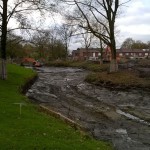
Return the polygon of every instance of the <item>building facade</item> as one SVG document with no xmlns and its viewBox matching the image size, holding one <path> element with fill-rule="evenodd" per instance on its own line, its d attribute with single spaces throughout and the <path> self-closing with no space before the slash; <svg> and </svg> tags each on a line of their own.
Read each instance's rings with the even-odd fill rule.
<svg viewBox="0 0 150 150">
<path fill-rule="evenodd" d="M 150 49 L 119 49 L 117 50 L 117 54 L 119 57 L 132 58 L 136 58 L 134 59 L 138 58 L 136 59 L 140 58 L 138 59 L 142 58 L 140 59 L 145 58 L 149 58 L 150 56 Z"/>
<path fill-rule="evenodd" d="M 73 50 L 72 52 L 72 56 L 73 60 L 98 60 L 100 56 L 100 49 L 98 48 L 91 48 L 87 49 L 83 48 L 78 48 L 77 50 Z"/>
<path fill-rule="evenodd" d="M 101 55 L 100 50 L 100 48 L 91 48 L 87 49 L 83 48 L 78 48 L 77 50 L 73 50 L 72 52 L 72 56 L 73 60 L 99 60 Z M 132 49 L 134 50 L 128 49 L 117 49 L 116 52 L 117 58 L 118 58 L 139 59 L 150 58 L 150 49 Z M 109 47 L 108 47 L 104 49 L 102 54 L 103 56 L 103 60 L 108 61 L 112 60 L 111 59 L 111 51 Z"/>
</svg>

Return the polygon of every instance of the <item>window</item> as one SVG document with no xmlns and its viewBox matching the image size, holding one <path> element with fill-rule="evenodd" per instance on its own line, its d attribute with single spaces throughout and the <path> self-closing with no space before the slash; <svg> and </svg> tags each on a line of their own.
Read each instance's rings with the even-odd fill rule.
<svg viewBox="0 0 150 150">
<path fill-rule="evenodd" d="M 119 56 L 123 56 L 123 54 L 121 53 L 119 53 Z"/>
<path fill-rule="evenodd" d="M 145 53 L 145 56 L 148 56 L 148 53 Z"/>
<path fill-rule="evenodd" d="M 101 53 L 98 53 L 98 56 L 101 56 Z"/>
<path fill-rule="evenodd" d="M 93 57 L 95 57 L 95 53 L 93 53 Z"/>
<path fill-rule="evenodd" d="M 139 56 L 142 56 L 142 53 L 139 53 Z"/>
</svg>

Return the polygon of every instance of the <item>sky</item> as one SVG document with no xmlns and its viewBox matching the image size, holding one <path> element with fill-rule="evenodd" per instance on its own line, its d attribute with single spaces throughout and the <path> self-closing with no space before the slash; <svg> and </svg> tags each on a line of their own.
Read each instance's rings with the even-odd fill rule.
<svg viewBox="0 0 150 150">
<path fill-rule="evenodd" d="M 119 48 L 124 40 L 129 37 L 134 39 L 135 40 L 140 40 L 144 42 L 150 41 L 150 0 L 130 0 L 132 1 L 128 3 L 120 9 L 123 9 L 121 13 L 117 19 L 116 20 L 116 27 L 119 32 L 116 37 L 117 48 Z M 60 15 L 56 15 L 50 14 L 51 18 L 48 16 L 46 17 L 44 22 L 42 23 L 42 27 L 47 26 L 54 23 L 55 24 L 59 24 L 62 22 L 61 19 Z M 74 50 L 78 48 L 82 47 L 81 43 L 75 41 L 81 41 L 79 40 L 72 40 L 72 41 L 69 48 L 70 50 Z M 37 14 L 34 15 L 36 16 L 32 15 L 32 22 L 36 22 L 37 18 Z M 11 26 L 15 23 L 10 23 L 11 25 Z M 47 19 L 48 18 L 50 19 Z"/>
<path fill-rule="evenodd" d="M 116 38 L 117 47 L 119 48 L 124 40 L 129 37 L 133 38 L 135 40 L 140 40 L 144 42 L 150 41 L 150 0 L 131 0 L 131 2 L 130 2 L 124 6 L 123 5 L 123 10 L 119 17 L 117 18 L 116 23 L 117 31 L 119 31 L 119 32 Z M 70 48 L 71 49 L 75 49 L 82 46 L 81 45 L 80 43 L 71 43 Z"/>
<path fill-rule="evenodd" d="M 118 28 L 120 33 L 119 34 L 117 39 L 116 39 L 118 46 L 127 38 L 130 37 L 134 39 L 135 40 L 140 40 L 144 42 L 150 41 L 150 0 L 132 0 L 128 5 L 128 6 L 124 8 L 124 12 L 121 15 L 116 21 L 117 28 Z"/>
</svg>

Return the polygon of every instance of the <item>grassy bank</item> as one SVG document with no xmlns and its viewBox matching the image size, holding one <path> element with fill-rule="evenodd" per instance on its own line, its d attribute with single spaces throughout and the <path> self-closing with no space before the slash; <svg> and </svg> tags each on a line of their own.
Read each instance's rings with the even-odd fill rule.
<svg viewBox="0 0 150 150">
<path fill-rule="evenodd" d="M 59 60 L 61 61 L 53 61 L 49 62 L 48 66 L 63 67 L 75 67 L 85 69 L 96 72 L 104 71 L 108 71 L 109 65 L 110 64 L 106 64 L 100 65 L 99 62 L 83 61 L 63 61 Z"/>
<path fill-rule="evenodd" d="M 121 89 L 136 88 L 144 88 L 149 90 L 150 88 L 150 77 L 143 77 L 145 78 L 140 77 L 138 73 L 133 71 L 125 70 L 120 70 L 117 72 L 113 73 L 109 73 L 109 64 L 99 64 L 94 62 L 88 61 L 54 61 L 49 63 L 50 66 L 65 67 L 74 67 L 86 69 L 91 71 L 93 73 L 91 73 L 86 77 L 85 81 L 86 81 L 93 84 L 110 88 L 114 89 L 115 88 Z M 149 60 L 141 60 L 137 62 L 137 65 L 140 67 L 146 66 L 145 67 L 149 66 Z"/>
<path fill-rule="evenodd" d="M 53 117 L 47 115 L 38 111 L 38 107 L 30 103 L 26 97 L 20 94 L 19 89 L 26 81 L 32 78 L 36 74 L 32 70 L 23 68 L 19 66 L 13 65 L 8 65 L 8 80 L 4 81 L 0 79 L 0 137 L 0 149 L 5 150 L 99 150 L 111 150 L 112 148 L 106 142 L 97 141 L 80 134 L 80 132 L 75 130 L 68 125 L 61 121 Z M 20 116 L 19 105 L 14 103 L 22 103 L 26 104 L 22 107 L 22 113 Z"/>
<path fill-rule="evenodd" d="M 121 89 L 140 88 L 150 89 L 150 79 L 148 78 L 140 78 L 136 73 L 128 71 L 117 71 L 119 72 L 111 73 L 103 72 L 95 73 L 91 73 L 87 76 L 85 80 L 90 83 L 91 83 L 102 86 L 107 87 L 112 89 L 116 88 Z"/>
</svg>

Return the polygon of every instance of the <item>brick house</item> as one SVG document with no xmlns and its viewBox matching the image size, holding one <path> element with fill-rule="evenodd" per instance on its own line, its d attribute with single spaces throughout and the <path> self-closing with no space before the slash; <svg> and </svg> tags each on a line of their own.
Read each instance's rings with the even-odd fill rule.
<svg viewBox="0 0 150 150">
<path fill-rule="evenodd" d="M 91 48 L 87 49 L 83 48 L 78 48 L 77 50 L 73 50 L 72 52 L 72 56 L 73 60 L 97 60 L 99 58 L 100 54 L 100 52 L 99 48 Z"/>
<path fill-rule="evenodd" d="M 72 52 L 72 56 L 73 60 L 98 60 L 101 55 L 100 53 L 100 49 L 98 48 L 91 48 L 87 49 L 83 48 L 78 48 L 77 50 L 73 50 Z M 140 59 L 150 57 L 150 50 L 148 49 L 133 49 L 135 50 L 127 49 L 117 49 L 116 52 L 118 61 L 120 57 L 129 58 L 133 58 Z M 108 61 L 112 60 L 111 59 L 111 49 L 108 47 L 106 47 L 103 51 L 103 60 Z"/>
<path fill-rule="evenodd" d="M 128 49 L 117 49 L 117 56 L 121 57 L 130 58 L 138 58 L 136 59 L 141 58 L 142 59 L 143 58 L 150 57 L 150 49 L 132 49 L 134 50 Z"/>
</svg>

